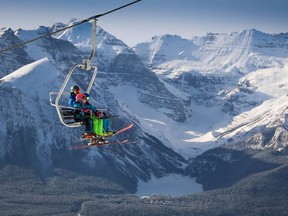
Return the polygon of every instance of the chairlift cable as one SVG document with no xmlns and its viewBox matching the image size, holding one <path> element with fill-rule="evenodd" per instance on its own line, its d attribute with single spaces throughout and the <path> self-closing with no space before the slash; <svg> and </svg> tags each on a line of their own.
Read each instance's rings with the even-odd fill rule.
<svg viewBox="0 0 288 216">
<path fill-rule="evenodd" d="M 0 53 L 6 52 L 24 45 L 38 40 L 52 35 L 66 30 L 82 24 L 89 21 L 94 20 L 101 17 L 116 11 L 129 6 L 136 3 L 141 1 L 142 0 L 137 0 L 130 3 L 117 8 L 104 13 L 93 16 L 83 20 L 78 23 L 72 25 L 47 34 L 41 36 L 37 38 L 35 38 L 31 40 L 16 45 L 2 50 L 0 50 Z"/>
</svg>

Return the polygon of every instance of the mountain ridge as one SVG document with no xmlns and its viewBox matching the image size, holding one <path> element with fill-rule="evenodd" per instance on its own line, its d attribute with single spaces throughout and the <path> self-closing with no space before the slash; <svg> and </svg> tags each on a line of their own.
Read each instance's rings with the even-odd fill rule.
<svg viewBox="0 0 288 216">
<path fill-rule="evenodd" d="M 173 37 L 170 35 L 166 35 L 154 37 L 151 42 L 147 42 L 141 43 L 132 48 L 139 55 L 144 62 L 146 62 L 153 67 L 160 67 L 159 73 L 165 73 L 165 67 L 169 67 L 168 63 L 174 66 L 174 70 L 181 70 L 185 66 L 187 71 L 194 70 L 207 73 L 222 71 L 232 72 L 236 70 L 242 74 L 246 74 L 255 69 L 255 63 L 244 64 L 253 52 L 258 52 L 262 50 L 262 55 L 266 54 L 264 48 L 274 48 L 283 49 L 282 54 L 287 48 L 288 44 L 286 34 L 275 34 L 273 35 L 264 33 L 254 29 L 248 29 L 240 32 L 226 33 L 209 33 L 205 36 L 202 37 L 196 36 L 191 39 L 182 39 L 182 43 L 175 45 L 172 41 L 166 39 Z M 171 46 L 170 50 L 175 50 L 175 57 L 178 53 L 178 58 L 170 60 L 169 55 L 164 50 L 152 49 L 144 51 L 141 51 L 140 47 L 147 46 L 160 47 L 159 43 L 164 43 L 168 46 Z M 189 43 L 191 48 L 186 52 L 191 56 L 184 55 L 177 50 L 186 43 Z M 162 56 L 163 61 L 148 62 L 153 58 L 150 57 L 156 55 Z M 207 66 L 205 68 L 201 67 L 198 63 L 200 61 Z M 271 55 L 281 54 L 281 52 L 276 52 L 272 50 Z M 260 60 L 256 58 L 255 61 L 260 63 Z M 253 56 L 257 57 L 256 53 Z M 175 62 L 176 59 L 180 62 Z"/>
</svg>

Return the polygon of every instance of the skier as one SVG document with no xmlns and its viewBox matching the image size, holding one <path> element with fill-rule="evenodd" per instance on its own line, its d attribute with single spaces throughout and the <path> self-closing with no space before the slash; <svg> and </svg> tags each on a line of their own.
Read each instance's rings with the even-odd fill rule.
<svg viewBox="0 0 288 216">
<path fill-rule="evenodd" d="M 110 129 L 110 121 L 107 117 L 106 113 L 97 111 L 97 109 L 90 104 L 90 96 L 88 93 L 84 93 L 86 97 L 86 103 L 83 105 L 85 109 L 89 109 L 92 110 L 93 114 L 94 114 L 92 118 L 93 122 L 94 132 L 95 133 L 100 136 L 109 136 L 113 134 L 112 130 L 111 132 Z"/>
<path fill-rule="evenodd" d="M 103 124 L 104 136 L 109 136 L 113 134 L 114 134 L 114 132 L 110 130 L 110 123 L 109 116 L 106 116 L 108 115 L 104 112 L 103 111 L 102 116 Z M 101 119 L 101 116 L 100 117 Z"/>
<path fill-rule="evenodd" d="M 85 132 L 81 135 L 85 138 L 87 138 L 92 137 L 97 135 L 93 132 L 93 123 L 91 115 L 91 109 L 85 108 L 85 104 L 87 100 L 85 95 L 80 93 L 81 94 L 77 94 L 76 99 L 76 101 L 73 106 L 75 109 L 75 111 L 74 120 L 80 122 L 78 121 L 83 121 L 85 124 Z"/>
<path fill-rule="evenodd" d="M 76 97 L 79 93 L 80 95 L 80 90 L 79 86 L 75 85 L 71 87 L 70 100 L 69 98 L 68 106 L 70 107 L 74 107 L 74 103 L 76 102 Z"/>
</svg>

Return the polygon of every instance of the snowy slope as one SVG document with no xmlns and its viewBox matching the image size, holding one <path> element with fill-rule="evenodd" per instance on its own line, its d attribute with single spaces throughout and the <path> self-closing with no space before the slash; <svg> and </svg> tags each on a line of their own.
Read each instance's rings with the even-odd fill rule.
<svg viewBox="0 0 288 216">
<path fill-rule="evenodd" d="M 192 52 L 197 50 L 197 46 L 190 41 L 191 40 L 184 39 L 179 36 L 175 35 L 166 35 L 162 36 L 153 36 L 151 43 L 141 43 L 137 45 L 135 49 L 140 58 L 144 60 L 147 64 L 151 64 L 156 65 L 163 62 L 171 61 L 177 59 L 182 60 L 187 59 L 191 60 L 195 58 Z"/>
<path fill-rule="evenodd" d="M 57 68 L 67 73 L 71 66 L 76 63 L 82 63 L 83 57 L 83 53 L 78 49 L 71 43 L 67 41 L 62 40 L 58 40 L 50 36 L 51 37 L 46 37 L 36 41 L 28 44 L 24 47 L 23 47 L 32 59 L 37 60 L 47 57 L 50 59 Z M 50 32 L 50 28 L 42 26 L 35 30 L 26 30 L 20 29 L 14 32 L 15 36 L 23 41 L 28 41 L 48 33 Z"/>
<path fill-rule="evenodd" d="M 58 71 L 52 63 L 46 58 L 25 66 L 1 79 L 1 92 L 7 91 L 9 96 L 7 100 L 3 99 L 0 101 L 2 108 L 9 110 L 13 110 L 13 115 L 5 112 L 0 114 L 2 119 L 4 117 L 5 121 L 1 121 L 1 133 L 3 138 L 1 148 L 2 155 L 6 151 L 12 150 L 14 145 L 14 147 L 21 144 L 16 141 L 18 140 L 22 140 L 23 145 L 35 145 L 37 149 L 37 156 L 42 163 L 44 167 L 51 165 L 51 148 L 53 141 L 53 137 L 51 133 L 47 133 L 56 119 L 55 116 L 51 115 L 52 109 L 49 105 L 48 101 L 49 97 L 48 93 L 51 89 L 55 89 L 59 84 L 58 75 Z M 11 125 L 8 128 L 9 121 Z M 21 137 L 25 134 L 25 138 Z"/>
<path fill-rule="evenodd" d="M 48 58 L 44 58 L 29 65 L 27 65 L 18 70 L 15 71 L 15 72 L 8 75 L 1 79 L 5 84 L 6 85 L 11 85 L 12 88 L 17 88 L 24 92 L 27 92 L 36 91 L 40 98 L 47 97 L 46 93 L 48 89 L 52 89 L 50 84 L 56 81 L 58 72 L 55 67 L 53 67 Z M 25 85 L 22 84 L 25 83 Z"/>
<path fill-rule="evenodd" d="M 191 142 L 192 139 L 201 137 L 210 131 L 226 118 L 228 122 L 229 116 L 223 118 L 223 114 L 219 108 L 220 107 L 212 108 L 192 104 L 193 116 L 189 118 L 183 123 L 176 122 L 165 115 L 140 103 L 137 99 L 136 89 L 130 86 L 123 86 L 121 87 L 110 87 L 111 92 L 115 95 L 119 102 L 124 107 L 128 107 L 132 115 L 140 121 L 140 127 L 148 133 L 153 135 L 159 139 L 170 148 L 187 158 L 193 157 L 207 149 L 208 147 L 203 148 L 198 142 Z M 213 148 L 213 144 L 209 144 L 209 148 Z M 130 92 L 129 94 L 125 94 L 125 92 Z M 211 137 L 212 141 L 213 137 Z"/>
<path fill-rule="evenodd" d="M 231 141 L 244 141 L 256 134 L 264 128 L 283 127 L 287 106 L 285 99 L 288 89 L 287 71 L 288 55 L 288 40 L 287 34 L 269 35 L 253 29 L 227 34 L 208 33 L 205 37 L 193 37 L 190 41 L 176 36 L 167 35 L 154 37 L 151 42 L 140 43 L 133 49 L 153 71 L 165 82 L 169 83 L 178 89 L 178 94 L 183 93 L 192 99 L 193 116 L 180 125 L 172 124 L 161 118 L 162 126 L 154 124 L 155 132 L 159 127 L 163 137 L 169 137 L 172 146 L 187 157 L 193 157 L 207 150 Z M 188 47 L 190 55 L 177 55 L 187 53 Z M 170 128 L 163 131 L 163 125 Z M 266 136 L 264 131 L 262 136 Z"/>
<path fill-rule="evenodd" d="M 91 50 L 91 43 L 92 27 L 91 23 L 82 23 L 84 24 L 66 30 L 61 33 L 58 34 L 55 38 L 69 41 L 75 45 L 77 47 L 82 50 L 89 51 Z M 97 49 L 104 50 L 110 53 L 111 54 L 115 52 L 116 55 L 125 52 L 130 52 L 127 46 L 123 42 L 107 32 L 99 26 L 97 26 L 96 33 L 97 37 L 96 38 Z M 80 21 L 76 20 L 73 20 L 67 25 L 63 24 L 62 23 L 61 28 L 68 26 L 74 25 L 78 22 Z M 51 28 L 57 30 L 56 26 Z"/>
<path fill-rule="evenodd" d="M 241 115 L 234 117 L 232 122 L 228 126 L 217 131 L 218 132 L 223 132 L 218 135 L 218 139 L 221 138 L 227 139 L 231 138 L 235 141 L 242 141 L 246 139 L 250 139 L 258 134 L 265 133 L 268 128 L 275 129 L 273 128 L 278 128 L 274 135 L 270 138 L 271 140 L 253 140 L 254 142 L 249 143 L 255 148 L 274 147 L 279 150 L 283 149 L 283 147 L 287 146 L 287 131 L 283 128 L 285 121 L 285 115 L 288 109 L 287 94 L 285 95 L 265 101 L 259 106 L 255 108 L 248 112 L 242 113 Z M 285 133 L 286 140 L 282 140 L 277 138 L 278 134 L 276 133 Z M 276 136 L 275 140 L 271 139 Z"/>
<path fill-rule="evenodd" d="M 249 138 L 249 132 L 251 136 L 253 130 L 259 132 L 264 128 L 275 128 L 279 127 L 284 132 L 285 131 L 283 127 L 286 121 L 285 117 L 288 112 L 288 62 L 287 60 L 282 63 L 285 65 L 283 68 L 278 68 L 260 69 L 256 71 L 252 72 L 241 79 L 240 81 L 243 82 L 249 83 L 249 88 L 252 88 L 254 92 L 249 96 L 255 100 L 253 101 L 260 100 L 264 101 L 260 105 L 251 110 L 247 112 L 244 112 L 239 115 L 234 117 L 231 123 L 226 128 L 222 128 L 219 130 L 223 133 L 220 136 L 227 139 L 231 138 L 240 140 L 244 138 L 244 135 Z M 273 142 L 268 145 L 276 145 L 277 148 L 283 148 L 283 146 L 278 146 Z M 258 142 L 254 142 L 261 146 L 264 143 Z M 265 97 L 259 97 L 259 94 Z M 284 141 L 282 145 L 286 145 Z"/>
<path fill-rule="evenodd" d="M 48 28 L 42 26 L 35 30 L 27 30 L 19 29 L 14 33 L 15 35 L 16 36 L 23 41 L 28 41 L 41 36 L 42 35 L 49 33 L 49 32 Z M 39 46 L 42 42 L 43 41 L 35 41 L 37 42 L 27 44 L 25 48 L 27 52 L 34 60 L 37 60 L 48 57 L 52 60 L 51 56 L 47 56 L 47 52 L 44 51 L 43 47 Z"/>
<path fill-rule="evenodd" d="M 116 139 L 121 139 L 128 138 L 138 143 L 134 144 L 127 144 L 119 148 L 111 146 L 102 148 L 93 148 L 83 152 L 79 156 L 79 151 L 69 152 L 66 147 L 72 145 L 80 145 L 85 143 L 74 142 L 78 140 L 83 128 L 75 129 L 65 128 L 58 120 L 54 107 L 50 106 L 48 96 L 51 89 L 56 89 L 61 85 L 64 78 L 50 61 L 46 58 L 23 67 L 11 74 L 1 79 L 1 92 L 7 92 L 8 100 L 2 97 L 0 100 L 2 110 L 1 115 L 0 133 L 2 137 L 0 151 L 1 160 L 11 157 L 11 160 L 20 161 L 24 161 L 30 166 L 35 166 L 44 167 L 45 169 L 59 166 L 58 156 L 62 158 L 60 165 L 77 163 L 78 165 L 73 169 L 86 169 L 97 170 L 104 176 L 108 177 L 117 173 L 130 179 L 129 184 L 137 183 L 137 179 L 148 180 L 150 175 L 161 176 L 169 170 L 173 172 L 180 172 L 179 168 L 186 164 L 184 159 L 164 146 L 157 140 L 144 135 L 141 128 L 135 127 L 123 135 L 119 135 Z M 110 109 L 116 112 L 120 110 L 121 117 L 112 123 L 115 128 L 120 127 L 131 121 L 129 115 L 118 106 L 110 95 L 110 99 L 105 99 L 106 103 L 110 103 Z M 98 95 L 105 98 L 105 93 L 99 90 Z M 11 113 L 11 107 L 17 107 L 12 116 Z M 101 169 L 106 169 L 110 171 L 102 173 Z M 141 151 L 141 158 L 136 157 Z M 153 156 L 149 151 L 153 150 Z M 91 103 L 96 103 L 93 99 Z"/>
</svg>

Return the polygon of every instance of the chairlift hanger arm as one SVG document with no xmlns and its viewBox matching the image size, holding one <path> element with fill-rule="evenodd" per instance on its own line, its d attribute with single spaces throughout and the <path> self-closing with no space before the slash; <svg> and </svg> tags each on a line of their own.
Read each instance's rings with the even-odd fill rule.
<svg viewBox="0 0 288 216">
<path fill-rule="evenodd" d="M 2 53 L 19 47 L 27 44 L 38 40 L 52 35 L 66 30 L 82 24 L 89 21 L 94 20 L 101 17 L 116 11 L 129 6 L 138 2 L 143 1 L 141 0 L 137 0 L 130 3 L 117 8 L 104 13 L 93 16 L 83 20 L 78 23 L 75 24 L 58 30 L 41 36 L 37 38 L 31 39 L 33 40 L 26 41 L 20 44 L 18 44 L 14 46 L 1 50 L 0 49 L 0 53 Z"/>
</svg>

